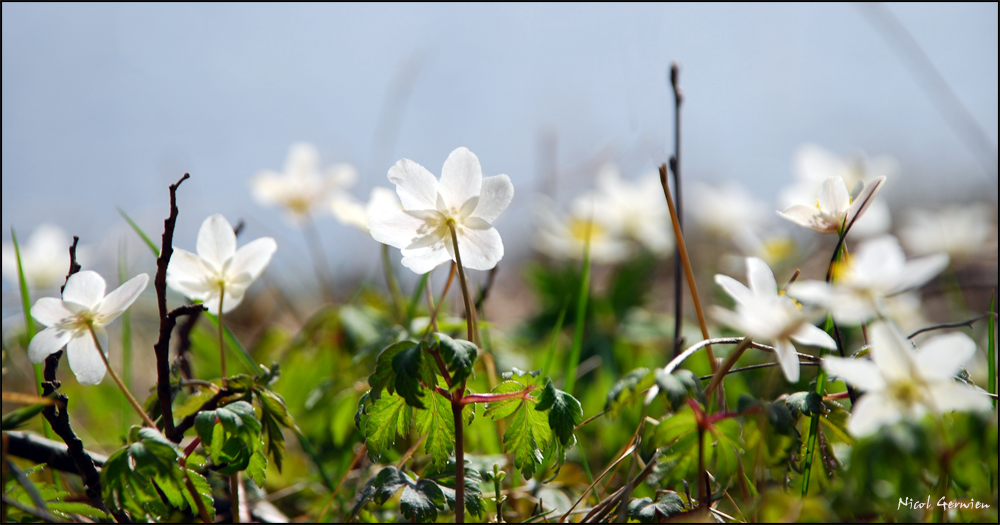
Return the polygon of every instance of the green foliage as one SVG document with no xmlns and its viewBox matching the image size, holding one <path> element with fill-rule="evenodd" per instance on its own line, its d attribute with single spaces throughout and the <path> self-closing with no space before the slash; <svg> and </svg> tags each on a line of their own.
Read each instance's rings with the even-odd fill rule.
<svg viewBox="0 0 1000 525">
<path fill-rule="evenodd" d="M 814 391 L 809 391 L 805 392 L 798 392 L 788 395 L 785 400 L 785 404 L 789 410 L 793 419 L 797 419 L 801 415 L 822 415 L 826 412 L 823 406 L 822 396 Z"/>
<path fill-rule="evenodd" d="M 628 507 L 628 514 L 629 518 L 644 523 L 658 523 L 665 519 L 684 512 L 685 508 L 682 500 L 675 492 L 668 492 L 658 499 L 655 503 L 650 498 L 646 497 L 630 501 Z"/>
<path fill-rule="evenodd" d="M 673 410 L 678 410 L 686 401 L 690 397 L 703 402 L 704 400 L 704 394 L 698 377 L 691 371 L 684 369 L 677 370 L 672 373 L 667 373 L 662 369 L 657 369 L 655 375 L 655 381 L 661 392 L 665 395 Z"/>
<path fill-rule="evenodd" d="M 504 452 L 512 454 L 515 467 L 519 468 L 526 479 L 530 479 L 543 461 L 542 449 L 546 448 L 552 438 L 552 433 L 544 412 L 535 409 L 539 401 L 529 395 L 487 404 L 484 414 L 495 420 L 513 416 L 504 435 Z M 498 385 L 490 392 L 495 394 L 515 392 L 525 390 L 526 386 L 512 379 Z"/>
<path fill-rule="evenodd" d="M 43 411 L 48 404 L 39 403 L 31 405 L 13 411 L 2 418 L 2 430 L 7 431 L 16 430 L 26 425 Z"/>
<path fill-rule="evenodd" d="M 426 436 L 425 451 L 432 456 L 432 462 L 435 468 L 440 469 L 444 467 L 454 449 L 455 435 L 455 428 L 451 402 L 440 395 L 432 394 L 426 404 L 426 409 L 417 409 L 413 411 L 413 421 L 418 433 Z"/>
<path fill-rule="evenodd" d="M 568 447 L 573 439 L 574 428 L 583 421 L 583 410 L 579 401 L 571 395 L 555 388 L 550 378 L 538 399 L 538 403 L 535 407 L 535 411 L 548 411 L 548 419 L 550 428 L 563 447 Z"/>
<path fill-rule="evenodd" d="M 616 417 L 623 406 L 630 403 L 637 398 L 637 394 L 646 390 L 654 385 L 655 379 L 655 374 L 650 374 L 650 370 L 646 368 L 639 368 L 630 372 L 614 384 L 614 385 L 608 392 L 604 410 L 608 412 L 608 416 L 612 418 Z"/>
<path fill-rule="evenodd" d="M 400 396 L 393 394 L 380 397 L 367 410 L 367 420 L 364 424 L 364 433 L 369 457 L 373 462 L 377 462 L 387 450 L 395 444 L 396 436 L 405 437 L 408 432 L 414 408 L 406 404 L 405 400 Z"/>
<path fill-rule="evenodd" d="M 398 491 L 402 488 L 402 494 L 400 498 L 400 511 L 405 518 L 411 521 L 423 523 L 436 521 L 439 510 L 443 510 L 446 502 L 444 493 L 439 485 L 430 479 L 414 479 L 408 474 L 393 467 L 388 467 L 379 472 L 373 485 L 375 489 L 374 500 L 381 506 Z"/>
<path fill-rule="evenodd" d="M 52 483 L 36 480 L 31 481 L 31 485 L 45 505 L 45 509 L 53 516 L 71 521 L 77 521 L 72 516 L 80 516 L 94 520 L 109 518 L 104 512 L 88 504 L 71 501 L 66 501 L 71 493 L 61 490 Z M 25 487 L 21 486 L 13 476 L 7 476 L 3 492 L 5 498 L 28 508 L 35 508 L 35 501 Z M 26 523 L 38 521 L 37 517 L 23 512 L 12 506 L 8 506 L 5 521 L 20 523 Z M 24 472 L 25 476 L 29 478 L 42 473 L 46 470 L 44 465 L 29 469 Z"/>
<path fill-rule="evenodd" d="M 465 508 L 467 512 L 478 517 L 482 515 L 485 510 L 485 504 L 480 485 L 484 481 L 479 471 L 470 467 L 468 461 L 464 468 L 464 494 Z M 454 511 L 456 502 L 455 479 L 455 462 L 453 458 L 436 473 L 425 477 L 439 485 L 450 508 Z"/>
<path fill-rule="evenodd" d="M 439 350 L 447 368 L 452 376 L 454 385 L 461 385 L 472 374 L 473 366 L 478 356 L 478 349 L 474 343 L 468 341 L 453 339 L 445 334 L 436 332 L 435 336 L 439 342 Z"/>
<path fill-rule="evenodd" d="M 237 401 L 215 410 L 199 412 L 195 420 L 195 428 L 213 463 L 220 468 L 220 474 L 229 475 L 245 470 L 258 486 L 262 486 L 267 460 L 262 451 L 262 427 L 256 416 L 253 406 L 244 401 Z"/>
<path fill-rule="evenodd" d="M 425 389 L 423 385 L 433 385 L 437 383 L 430 359 L 423 350 L 421 344 L 401 350 L 392 357 L 392 368 L 395 373 L 395 389 L 398 394 L 405 399 L 409 406 L 422 409 L 426 408 L 422 400 L 425 395 Z"/>
</svg>

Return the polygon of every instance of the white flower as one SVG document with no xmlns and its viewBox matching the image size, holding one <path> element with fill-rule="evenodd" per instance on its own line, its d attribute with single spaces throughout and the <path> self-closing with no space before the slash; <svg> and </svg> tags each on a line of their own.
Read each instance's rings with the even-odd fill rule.
<svg viewBox="0 0 1000 525">
<path fill-rule="evenodd" d="M 623 180 L 617 167 L 612 164 L 602 166 L 597 178 L 592 207 L 595 222 L 606 226 L 622 236 L 630 238 L 643 245 L 652 253 L 663 256 L 672 252 L 674 246 L 669 214 L 658 173 L 652 172 L 648 173 L 634 183 Z M 582 216 L 585 210 L 574 210 L 576 216 Z"/>
<path fill-rule="evenodd" d="M 846 187 L 853 190 L 859 185 L 881 177 L 892 177 L 898 170 L 898 163 L 891 156 L 881 156 L 870 158 L 861 153 L 848 160 L 842 159 L 828 150 L 812 144 L 806 144 L 797 150 L 793 163 L 793 168 L 797 179 L 796 183 L 782 191 L 779 196 L 779 204 L 783 209 L 805 202 L 811 202 L 820 192 L 825 181 L 833 176 L 843 179 Z M 888 204 L 881 198 L 875 198 L 862 218 L 858 219 L 850 231 L 857 237 L 867 237 L 886 233 L 890 227 L 891 218 Z"/>
<path fill-rule="evenodd" d="M 951 411 L 987 411 L 991 406 L 987 396 L 966 385 L 954 381 L 955 376 L 976 352 L 976 344 L 967 336 L 958 332 L 929 338 L 918 350 L 896 329 L 883 322 L 877 322 L 870 327 L 869 332 L 872 362 L 863 359 L 825 358 L 822 365 L 829 373 L 866 392 L 853 408 L 847 429 L 857 437 L 870 435 L 883 426 L 892 424 L 904 419 L 918 419 L 928 412 L 938 414 Z"/>
<path fill-rule="evenodd" d="M 722 236 L 735 239 L 758 230 L 768 217 L 767 207 L 755 199 L 741 186 L 734 182 L 729 182 L 717 187 L 713 187 L 702 184 L 695 184 L 690 193 L 691 199 L 685 201 L 684 213 L 689 214 L 702 227 Z"/>
<path fill-rule="evenodd" d="M 358 228 L 368 234 L 368 222 L 371 217 L 393 210 L 401 210 L 401 205 L 395 192 L 390 189 L 382 187 L 376 187 L 371 190 L 369 201 L 365 203 L 361 203 L 351 196 L 345 195 L 333 199 L 330 204 L 331 211 L 340 222 Z"/>
<path fill-rule="evenodd" d="M 548 256 L 558 259 L 583 259 L 585 246 L 589 238 L 589 248 L 591 260 L 597 263 L 607 264 L 619 262 L 627 258 L 629 254 L 629 244 L 607 225 L 597 221 L 592 210 L 595 206 L 591 197 L 585 195 L 576 198 L 570 207 L 575 211 L 568 215 L 559 210 L 558 204 L 541 195 L 535 209 L 535 216 L 537 225 L 535 243 L 537 249 Z"/>
<path fill-rule="evenodd" d="M 357 178 L 357 171 L 350 164 L 337 164 L 328 169 L 325 174 L 321 173 L 318 152 L 312 144 L 304 143 L 296 143 L 291 146 L 283 173 L 278 173 L 270 170 L 262 171 L 251 180 L 252 193 L 256 200 L 263 205 L 284 207 L 290 222 L 297 225 L 307 218 L 315 206 L 327 202 L 330 193 L 353 184 Z"/>
<path fill-rule="evenodd" d="M 81 271 L 71 276 L 67 281 L 61 299 L 51 298 L 40 298 L 31 309 L 32 318 L 49 327 L 35 335 L 28 346 L 28 355 L 31 363 L 42 363 L 46 357 L 66 346 L 69 366 L 82 385 L 99 384 L 107 371 L 104 361 L 99 354 L 90 331 L 92 328 L 106 356 L 108 352 L 108 335 L 105 327 L 124 312 L 138 297 L 148 284 L 148 275 L 138 274 L 105 297 L 106 281 L 94 271 Z"/>
<path fill-rule="evenodd" d="M 936 213 L 923 210 L 913 210 L 909 215 L 907 224 L 900 231 L 901 241 L 908 250 L 917 255 L 924 255 L 941 252 L 947 253 L 954 259 L 967 259 L 983 250 L 993 231 L 992 207 L 984 203 L 978 203 L 973 205 L 948 207 Z"/>
<path fill-rule="evenodd" d="M 756 341 L 770 341 L 773 345 L 784 375 L 789 382 L 797 382 L 799 378 L 799 360 L 792 340 L 804 344 L 831 349 L 836 348 L 836 343 L 827 333 L 811 324 L 808 315 L 790 298 L 783 294 L 779 294 L 774 276 L 768 265 L 758 258 L 748 257 L 746 261 L 748 288 L 731 277 L 719 274 L 715 275 L 715 282 L 725 290 L 736 302 L 736 312 L 716 307 L 713 313 L 720 322 L 746 334 Z"/>
<path fill-rule="evenodd" d="M 821 233 L 834 233 L 841 234 L 843 229 L 856 223 L 871 206 L 879 189 L 885 181 L 885 177 L 880 177 L 859 187 L 860 191 L 856 196 L 851 196 L 842 177 L 830 177 L 823 184 L 815 206 L 800 204 L 793 205 L 783 212 L 778 212 L 780 216 L 790 221 Z"/>
<path fill-rule="evenodd" d="M 378 241 L 401 249 L 403 255 L 402 264 L 419 274 L 427 273 L 442 263 L 455 259 L 454 249 L 449 224 L 453 224 L 456 230 L 462 263 L 465 267 L 478 270 L 491 270 L 503 256 L 504 248 L 499 233 L 491 224 L 510 203 L 513 196 L 513 186 L 507 174 L 483 178 L 479 159 L 463 146 L 453 151 L 444 162 L 440 182 L 425 168 L 409 159 L 399 160 L 388 172 L 388 179 L 395 184 L 403 209 L 382 212 L 370 218 L 368 227 L 373 238 Z"/>
<path fill-rule="evenodd" d="M 19 245 L 24 276 L 28 286 L 34 289 L 50 289 L 62 285 L 69 269 L 69 249 L 72 239 L 60 228 L 50 224 L 44 224 L 37 227 L 27 240 Z M 4 242 L 2 249 L 2 275 L 16 285 L 18 281 L 17 258 L 13 243 Z M 86 248 L 81 246 L 77 250 L 78 260 L 84 260 Z"/>
<path fill-rule="evenodd" d="M 247 289 L 263 272 L 277 248 L 275 240 L 268 237 L 257 239 L 237 250 L 237 241 L 232 226 L 221 214 L 208 217 L 203 223 L 198 234 L 196 247 L 197 255 L 175 247 L 167 271 L 167 283 L 171 288 L 193 300 L 200 300 L 213 312 L 218 312 L 220 297 L 224 296 L 222 300 L 222 314 L 231 311 L 241 302 Z"/>
<path fill-rule="evenodd" d="M 835 267 L 833 286 L 821 281 L 802 281 L 794 283 L 788 289 L 788 294 L 799 300 L 829 308 L 837 321 L 852 324 L 858 324 L 885 311 L 885 298 L 921 286 L 938 274 L 947 266 L 949 258 L 943 253 L 908 261 L 896 238 L 889 236 L 882 236 L 865 242 L 843 262 Z"/>
</svg>

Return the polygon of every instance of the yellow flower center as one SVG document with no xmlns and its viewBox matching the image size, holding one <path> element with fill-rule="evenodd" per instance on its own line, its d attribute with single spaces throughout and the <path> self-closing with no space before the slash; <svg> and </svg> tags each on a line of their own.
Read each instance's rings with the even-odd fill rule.
<svg viewBox="0 0 1000 525">
<path fill-rule="evenodd" d="M 585 242 L 589 239 L 604 237 L 605 233 L 604 229 L 599 225 L 590 220 L 584 220 L 576 218 L 572 218 L 568 226 L 570 232 L 573 237 L 581 242 Z"/>
</svg>

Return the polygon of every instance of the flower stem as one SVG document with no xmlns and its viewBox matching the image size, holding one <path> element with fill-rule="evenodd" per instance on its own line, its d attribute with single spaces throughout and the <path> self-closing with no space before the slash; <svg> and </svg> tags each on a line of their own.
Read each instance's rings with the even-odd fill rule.
<svg viewBox="0 0 1000 525">
<path fill-rule="evenodd" d="M 589 298 L 591 261 L 590 244 L 593 220 L 592 215 L 587 224 L 587 232 L 584 247 L 584 253 L 581 274 L 581 280 L 577 300 L 574 325 L 574 334 L 571 349 L 566 364 L 564 391 L 572 396 L 574 390 L 579 362 L 582 350 L 587 307 L 587 303 Z"/>
<path fill-rule="evenodd" d="M 241 518 L 240 514 L 241 510 L 240 499 L 240 488 L 239 471 L 229 477 L 230 485 L 231 506 L 232 522 L 235 523 L 241 523 Z"/>
<path fill-rule="evenodd" d="M 453 220 L 449 220 L 448 224 L 451 234 L 456 260 L 456 264 L 463 296 L 466 311 L 467 331 L 467 339 L 475 344 L 479 346 L 476 327 L 476 313 L 468 286 L 464 268 L 461 258 L 457 236 L 457 232 L 455 224 Z"/>
<path fill-rule="evenodd" d="M 134 409 L 140 416 L 146 425 L 154 429 L 158 429 L 156 425 L 142 407 L 142 406 L 129 391 L 122 382 L 109 363 L 109 362 L 92 326 L 89 326 L 88 328 L 100 356 L 105 365 L 108 372 L 112 379 L 128 400 Z"/>
<path fill-rule="evenodd" d="M 729 355 L 713 376 L 711 381 L 706 389 L 709 402 L 716 388 L 719 387 L 727 373 L 730 371 L 744 351 L 751 346 L 752 342 L 751 338 L 747 335 Z"/>
<path fill-rule="evenodd" d="M 225 285 L 224 283 L 220 285 L 220 294 L 218 310 L 218 334 L 220 353 L 220 366 L 221 376 L 224 382 L 227 375 L 226 358 L 225 354 L 224 337 L 225 330 L 223 322 L 223 305 L 225 290 Z"/>
</svg>

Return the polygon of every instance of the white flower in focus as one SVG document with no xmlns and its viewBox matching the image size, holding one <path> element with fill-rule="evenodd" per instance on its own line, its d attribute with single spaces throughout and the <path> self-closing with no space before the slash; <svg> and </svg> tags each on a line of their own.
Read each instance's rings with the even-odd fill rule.
<svg viewBox="0 0 1000 525">
<path fill-rule="evenodd" d="M 714 188 L 700 183 L 693 186 L 690 195 L 690 200 L 685 200 L 684 213 L 690 215 L 702 227 L 722 236 L 734 239 L 752 234 L 760 228 L 769 215 L 766 206 L 752 197 L 743 187 L 733 181 Z"/>
<path fill-rule="evenodd" d="M 903 419 L 918 419 L 928 412 L 938 414 L 953 411 L 987 411 L 992 407 L 986 395 L 953 380 L 963 365 L 976 354 L 976 344 L 967 336 L 958 332 L 930 338 L 917 349 L 896 329 L 883 322 L 872 324 L 869 331 L 872 360 L 831 357 L 823 358 L 823 366 L 829 373 L 866 392 L 853 408 L 847 429 L 857 437 L 869 436 L 883 426 L 893 424 Z"/>
<path fill-rule="evenodd" d="M 832 177 L 838 177 L 844 180 L 846 188 L 853 191 L 861 184 L 869 183 L 880 177 L 892 177 L 898 170 L 898 162 L 890 156 L 867 157 L 862 152 L 849 159 L 843 159 L 828 150 L 813 144 L 806 144 L 799 148 L 794 157 L 793 166 L 797 181 L 779 194 L 779 206 L 784 209 L 806 202 L 811 202 L 819 195 L 826 180 Z M 859 237 L 869 237 L 885 233 L 889 230 L 891 219 L 888 205 L 883 198 L 874 198 L 863 217 L 859 218 L 851 229 L 853 235 Z"/>
<path fill-rule="evenodd" d="M 821 233 L 841 233 L 844 228 L 853 227 L 861 218 L 874 201 L 875 196 L 885 181 L 885 177 L 879 177 L 859 188 L 859 192 L 855 197 L 849 193 L 843 177 L 831 177 L 823 183 L 815 206 L 796 204 L 777 214 L 788 220 Z"/>
<path fill-rule="evenodd" d="M 296 143 L 291 146 L 283 173 L 266 170 L 259 173 L 251 181 L 252 194 L 259 203 L 266 206 L 280 206 L 284 208 L 290 222 L 298 224 L 305 220 L 316 206 L 327 202 L 330 193 L 351 185 L 357 180 L 357 173 L 355 168 L 348 164 L 337 164 L 328 169 L 325 174 L 321 172 L 318 152 L 312 144 L 304 143 Z"/>
<path fill-rule="evenodd" d="M 942 252 L 947 253 L 954 259 L 966 259 L 982 251 L 994 230 L 992 207 L 984 203 L 979 203 L 967 206 L 948 207 L 936 213 L 923 210 L 915 210 L 910 213 L 908 223 L 900 231 L 900 237 L 903 244 L 909 251 L 917 255 L 924 255 Z"/>
<path fill-rule="evenodd" d="M 575 213 L 567 215 L 561 212 L 555 202 L 541 195 L 535 211 L 536 227 L 535 245 L 537 249 L 543 253 L 556 259 L 582 259 L 588 238 L 591 260 L 597 263 L 606 264 L 621 262 L 629 256 L 629 245 L 608 226 L 597 221 L 592 211 L 594 207 L 592 199 L 585 195 L 575 199 L 571 206 Z"/>
<path fill-rule="evenodd" d="M 105 296 L 106 281 L 94 271 L 82 271 L 70 276 L 60 299 L 52 298 L 40 298 L 31 309 L 31 316 L 40 323 L 48 327 L 35 335 L 28 346 L 28 355 L 31 362 L 37 364 L 43 362 L 47 356 L 58 351 L 66 345 L 68 364 L 82 385 L 99 384 L 107 371 L 90 332 L 92 328 L 106 356 L 108 352 L 108 335 L 105 327 L 124 312 L 138 297 L 148 284 L 148 275 L 139 274 Z"/>
<path fill-rule="evenodd" d="M 831 349 L 836 348 L 836 343 L 827 333 L 811 324 L 808 316 L 791 298 L 779 293 L 772 271 L 762 260 L 748 256 L 746 264 L 749 288 L 732 278 L 721 274 L 715 275 L 715 282 L 725 290 L 736 302 L 736 312 L 715 306 L 713 313 L 720 322 L 745 334 L 756 341 L 772 343 L 783 373 L 789 382 L 797 382 L 800 376 L 798 356 L 792 340 L 804 344 Z"/>
<path fill-rule="evenodd" d="M 449 223 L 455 226 L 462 263 L 467 269 L 492 270 L 503 256 L 504 248 L 498 231 L 491 224 L 512 200 L 514 188 L 507 174 L 483 178 L 479 159 L 466 148 L 461 147 L 450 153 L 443 166 L 440 181 L 426 169 L 410 159 L 401 159 L 388 172 L 388 179 L 395 184 L 403 209 L 382 212 L 370 218 L 368 227 L 373 238 L 377 241 L 402 249 L 402 264 L 418 274 L 427 273 L 446 261 L 456 261 Z"/>
<path fill-rule="evenodd" d="M 69 269 L 69 250 L 71 239 L 61 228 L 50 224 L 44 224 L 37 227 L 28 238 L 26 242 L 22 240 L 20 246 L 20 253 L 25 280 L 31 289 L 51 289 L 62 285 Z M 2 276 L 16 285 L 18 281 L 17 256 L 13 243 L 5 242 L 2 247 Z M 86 259 L 86 248 L 81 246 L 77 249 L 78 261 Z"/>
<path fill-rule="evenodd" d="M 240 304 L 247 289 L 263 272 L 277 248 L 275 240 L 268 237 L 257 239 L 237 250 L 237 241 L 232 226 L 221 214 L 208 217 L 202 224 L 197 239 L 197 255 L 182 249 L 175 247 L 167 271 L 167 284 L 174 290 L 193 300 L 201 301 L 213 312 L 218 313 L 220 297 L 222 298 L 222 313 L 227 313 Z"/>
<path fill-rule="evenodd" d="M 648 173 L 634 183 L 622 179 L 617 167 L 612 164 L 602 166 L 597 178 L 592 207 L 595 222 L 604 225 L 623 236 L 630 238 L 643 245 L 653 254 L 664 256 L 672 252 L 674 244 L 669 213 L 658 174 L 654 172 Z M 574 215 L 583 216 L 588 210 L 574 210 Z"/>
<path fill-rule="evenodd" d="M 821 281 L 800 281 L 792 284 L 788 290 L 789 295 L 803 302 L 821 305 L 831 310 L 833 316 L 840 323 L 859 324 L 885 311 L 886 298 L 921 286 L 937 275 L 947 266 L 949 259 L 946 254 L 938 254 L 908 261 L 896 238 L 888 235 L 863 242 L 856 251 L 835 267 L 833 286 Z"/>
<path fill-rule="evenodd" d="M 374 187 L 371 191 L 368 203 L 362 203 L 348 195 L 343 196 L 333 199 L 330 204 L 331 211 L 341 223 L 355 227 L 369 234 L 368 223 L 371 217 L 394 210 L 398 210 L 402 208 L 396 193 L 390 189 L 382 187 Z"/>
</svg>

